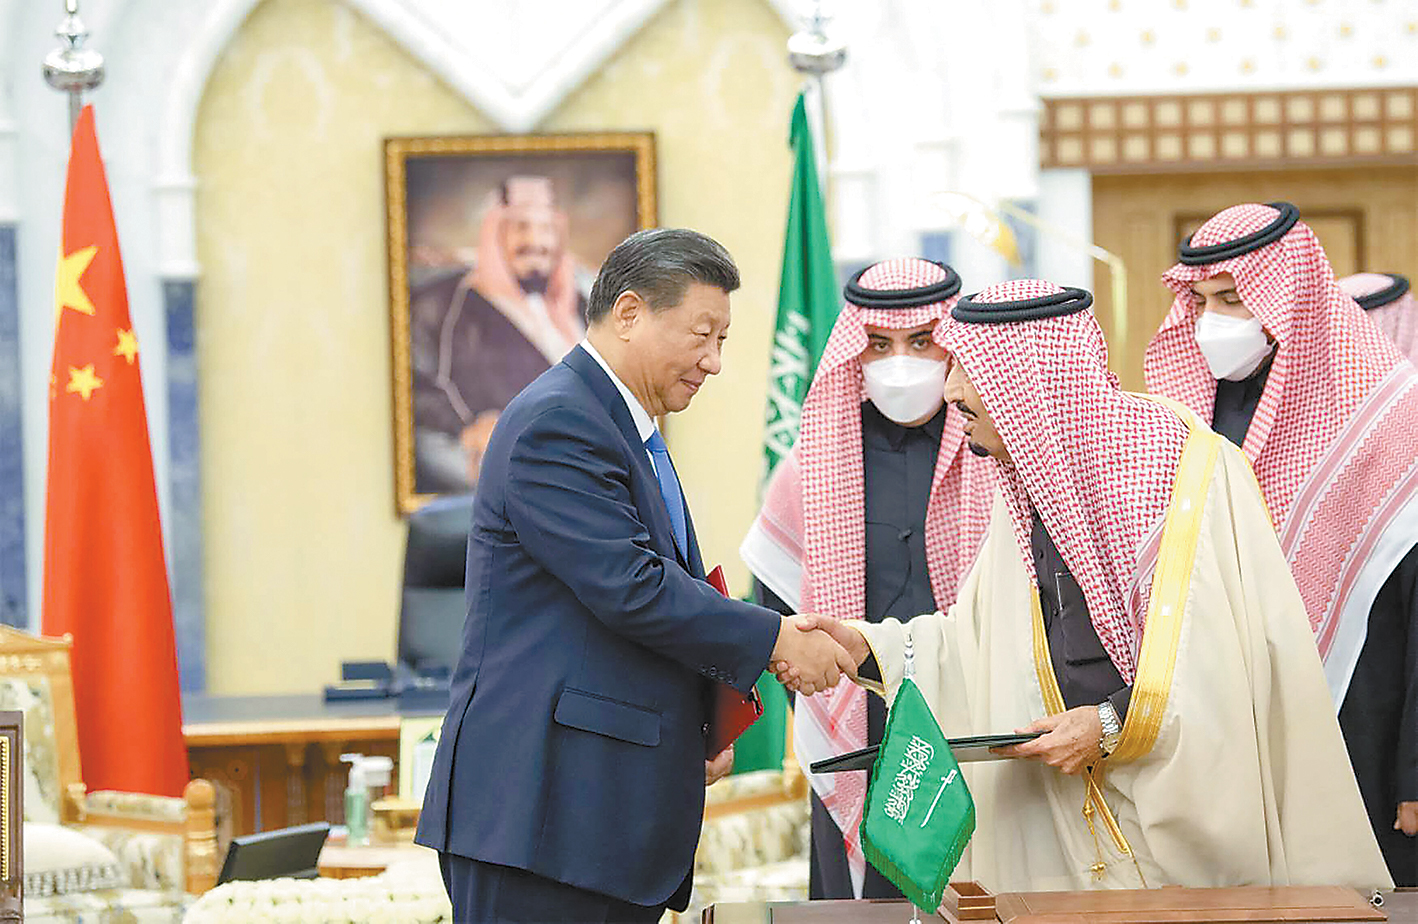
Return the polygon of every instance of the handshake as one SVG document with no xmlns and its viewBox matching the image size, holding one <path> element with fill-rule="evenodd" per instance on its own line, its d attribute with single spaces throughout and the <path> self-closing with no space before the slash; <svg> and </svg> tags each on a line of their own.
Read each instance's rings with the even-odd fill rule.
<svg viewBox="0 0 1418 924">
<path fill-rule="evenodd" d="M 809 696 L 836 686 L 844 674 L 855 681 L 857 670 L 870 653 L 864 637 L 858 632 L 838 620 L 825 616 L 808 614 L 782 617 L 778 638 L 771 654 L 769 668 L 786 689 Z"/>
</svg>

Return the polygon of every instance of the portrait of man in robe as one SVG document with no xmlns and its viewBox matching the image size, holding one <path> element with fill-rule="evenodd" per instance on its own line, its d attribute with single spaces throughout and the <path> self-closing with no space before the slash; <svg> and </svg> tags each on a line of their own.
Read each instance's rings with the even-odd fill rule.
<svg viewBox="0 0 1418 924">
<path fill-rule="evenodd" d="M 585 336 L 585 302 L 595 269 L 618 240 L 655 222 L 653 137 L 648 134 L 391 139 L 386 142 L 397 504 L 406 513 L 428 497 L 475 490 L 483 449 L 503 408 L 518 392 L 557 362 Z"/>
</svg>

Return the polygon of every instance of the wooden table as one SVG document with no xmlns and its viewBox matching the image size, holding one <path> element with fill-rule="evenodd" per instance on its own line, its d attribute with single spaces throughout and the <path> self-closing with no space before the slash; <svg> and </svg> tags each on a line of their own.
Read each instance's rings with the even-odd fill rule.
<svg viewBox="0 0 1418 924">
<path fill-rule="evenodd" d="M 709 907 L 703 912 L 703 924 L 908 924 L 912 918 L 909 904 L 901 900 L 860 900 L 856 901 L 763 902 L 720 903 Z M 1418 924 L 1418 890 L 1408 889 L 1384 893 L 1388 924 Z M 1164 917 L 1137 916 L 1126 920 L 1138 922 L 1183 921 L 1197 919 L 1172 916 Z M 927 924 L 933 921 L 940 924 L 942 918 L 922 913 L 921 920 Z M 1251 921 L 1276 920 L 1252 916 Z M 1110 916 L 1105 919 L 1110 922 L 1120 920 Z"/>
<path fill-rule="evenodd" d="M 318 870 L 321 877 L 335 879 L 358 878 L 376 875 L 398 862 L 425 857 L 436 857 L 436 852 L 428 848 L 413 844 L 352 846 L 331 841 L 322 849 L 318 862 Z"/>
<path fill-rule="evenodd" d="M 319 694 L 229 697 L 189 694 L 183 696 L 184 732 L 192 776 L 207 779 L 217 786 L 230 807 L 219 825 L 218 838 L 224 846 L 231 837 L 316 821 L 344 823 L 343 793 L 347 784 L 349 766 L 339 761 L 342 752 L 389 756 L 395 761 L 393 780 L 397 781 L 400 720 L 406 715 L 398 711 L 395 699 L 325 703 Z M 407 715 L 429 715 L 424 711 Z"/>
</svg>

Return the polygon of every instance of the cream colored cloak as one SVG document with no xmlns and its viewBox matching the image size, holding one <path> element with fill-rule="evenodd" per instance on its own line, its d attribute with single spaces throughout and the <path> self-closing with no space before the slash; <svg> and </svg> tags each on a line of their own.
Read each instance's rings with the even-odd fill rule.
<svg viewBox="0 0 1418 924">
<path fill-rule="evenodd" d="M 1203 426 L 1195 426 L 1179 466 L 1163 535 L 1123 742 L 1090 779 L 1066 775 L 1035 761 L 1003 760 L 964 765 L 977 807 L 977 834 L 954 879 L 973 878 L 995 891 L 1193 886 L 1342 884 L 1367 890 L 1391 885 L 1351 771 L 1305 611 L 1249 466 L 1238 450 Z M 1021 559 L 1003 497 L 997 497 L 985 543 L 951 610 L 902 622 L 849 623 L 863 632 L 877 657 L 889 700 L 901 683 L 906 635 L 914 642 L 915 679 L 948 736 L 1011 732 L 1063 707 L 1049 657 L 1035 590 Z"/>
</svg>

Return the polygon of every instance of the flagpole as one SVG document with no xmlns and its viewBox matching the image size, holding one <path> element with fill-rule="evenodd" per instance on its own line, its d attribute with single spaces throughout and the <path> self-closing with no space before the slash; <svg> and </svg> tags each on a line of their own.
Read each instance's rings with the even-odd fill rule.
<svg viewBox="0 0 1418 924">
<path fill-rule="evenodd" d="M 43 77 L 52 88 L 68 94 L 71 136 L 83 107 L 83 93 L 99 86 L 105 77 L 103 57 L 96 50 L 82 47 L 89 34 L 80 18 L 78 0 L 65 0 L 65 17 L 54 33 L 64 43 L 45 57 L 42 68 Z"/>
<path fill-rule="evenodd" d="M 788 55 L 791 66 L 804 76 L 806 84 L 816 90 L 816 105 L 809 108 L 816 110 L 815 139 L 820 146 L 817 153 L 820 190 L 825 210 L 829 215 L 828 198 L 830 155 L 830 140 L 828 130 L 828 112 L 825 76 L 841 68 L 846 61 L 846 47 L 844 42 L 829 37 L 826 28 L 829 18 L 824 12 L 822 0 L 815 0 L 813 10 L 806 23 L 804 30 L 794 33 L 788 40 Z"/>
</svg>

